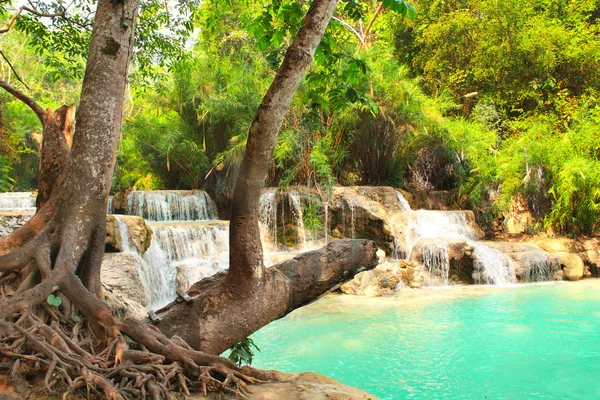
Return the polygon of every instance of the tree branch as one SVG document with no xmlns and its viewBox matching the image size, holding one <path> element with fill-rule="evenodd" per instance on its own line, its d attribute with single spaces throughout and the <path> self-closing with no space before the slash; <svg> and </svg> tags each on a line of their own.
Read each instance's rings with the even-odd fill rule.
<svg viewBox="0 0 600 400">
<path fill-rule="evenodd" d="M 1 87 L 16 98 L 20 100 L 28 106 L 35 112 L 42 124 L 44 124 L 46 119 L 46 113 L 42 107 L 36 102 L 31 98 L 11 85 L 7 82 L 3 80 L 0 80 L 0 87 Z"/>
<path fill-rule="evenodd" d="M 364 46 L 365 42 L 362 36 L 349 24 L 341 19 L 334 16 L 333 15 L 332 19 L 338 22 L 348 29 L 348 30 L 356 36 L 362 46 Z"/>
<path fill-rule="evenodd" d="M 12 27 L 14 23 L 23 10 L 23 7 L 20 7 L 12 16 L 4 27 L 0 28 L 0 34 L 3 34 L 9 31 Z"/>
</svg>

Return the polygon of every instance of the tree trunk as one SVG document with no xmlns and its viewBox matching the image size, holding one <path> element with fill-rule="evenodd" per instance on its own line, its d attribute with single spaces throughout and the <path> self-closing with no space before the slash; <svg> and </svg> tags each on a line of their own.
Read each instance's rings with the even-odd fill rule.
<svg viewBox="0 0 600 400">
<path fill-rule="evenodd" d="M 68 106 L 63 105 L 53 113 L 49 110 L 46 111 L 46 116 L 43 122 L 43 133 L 42 146 L 40 154 L 40 172 L 38 182 L 38 195 L 36 201 L 36 206 L 39 211 L 52 195 L 54 189 L 59 189 L 62 182 L 68 161 L 73 139 L 74 129 L 74 125 L 75 105 Z"/>
<path fill-rule="evenodd" d="M 168 306 L 160 315 L 160 321 L 156 324 L 167 336 L 178 335 L 194 348 L 210 354 L 219 354 L 267 324 L 286 315 L 295 309 L 314 301 L 341 283 L 353 278 L 356 273 L 377 266 L 376 245 L 372 240 L 334 240 L 324 248 L 304 253 L 290 260 L 266 269 L 261 276 L 260 285 L 261 290 L 231 293 L 222 282 L 225 278 L 225 272 L 197 283 L 187 292 L 191 299 Z"/>
<path fill-rule="evenodd" d="M 227 278 L 228 284 L 240 291 L 253 290 L 253 282 L 258 283 L 264 272 L 262 247 L 258 222 L 259 200 L 282 122 L 291 100 L 306 71 L 311 64 L 315 52 L 321 40 L 336 7 L 337 0 L 317 0 L 313 1 L 295 40 L 287 51 L 284 59 L 258 110 L 250 129 L 246 147 L 233 195 L 230 224 L 230 266 Z"/>
<path fill-rule="evenodd" d="M 60 168 L 49 168 L 47 180 L 61 183 L 44 189 L 45 201 L 36 215 L 50 215 L 45 224 L 30 240 L 13 251 L 0 248 L 0 295 L 5 284 L 16 280 L 14 271 L 29 265 L 29 273 L 12 296 L 0 298 L 0 365 L 16 350 L 30 351 L 24 359 L 13 355 L 11 370 L 18 371 L 20 361 L 45 374 L 44 387 L 49 390 L 58 381 L 67 381 L 72 390 L 82 387 L 101 392 L 111 399 L 132 398 L 170 398 L 174 389 L 189 395 L 189 387 L 200 391 L 221 390 L 241 394 L 247 384 L 265 376 L 261 371 L 237 368 L 230 360 L 196 350 L 178 336 L 168 338 L 153 326 L 134 320 L 119 321 L 108 306 L 97 297 L 101 293 L 100 270 L 104 249 L 106 208 L 122 117 L 125 88 L 139 0 L 99 0 L 95 19 L 73 143 L 63 176 Z M 299 32 L 259 109 L 251 127 L 246 151 L 234 193 L 230 231 L 230 269 L 226 274 L 198 283 L 190 293 L 195 296 L 192 301 L 175 305 L 164 314 L 160 328 L 171 334 L 182 334 L 198 349 L 218 353 L 268 323 L 317 298 L 362 269 L 374 266 L 375 246 L 371 241 L 356 240 L 331 243 L 327 248 L 307 253 L 270 269 L 264 268 L 258 224 L 258 201 L 281 124 L 290 101 L 312 58 L 336 6 L 337 0 L 314 0 Z M 66 316 L 44 304 L 51 294 L 60 294 L 65 304 L 60 309 Z M 62 133 L 55 135 L 59 157 L 66 153 Z M 86 320 L 74 323 L 68 312 L 75 308 Z M 133 339 L 142 350 L 130 349 L 124 335 Z M 90 336 L 78 344 L 84 322 Z M 92 346 L 102 339 L 100 348 Z M 10 345 L 27 342 L 27 346 Z"/>
</svg>

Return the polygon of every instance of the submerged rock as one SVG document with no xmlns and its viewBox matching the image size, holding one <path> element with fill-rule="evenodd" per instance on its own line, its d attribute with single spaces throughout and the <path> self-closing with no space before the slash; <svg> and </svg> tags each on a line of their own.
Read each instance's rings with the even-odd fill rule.
<svg viewBox="0 0 600 400">
<path fill-rule="evenodd" d="M 400 277 L 392 272 L 377 268 L 372 270 L 359 273 L 354 278 L 354 279 L 342 285 L 340 288 L 343 293 L 352 295 L 369 296 L 377 296 L 390 295 L 394 293 L 394 290 L 400 281 Z"/>
</svg>

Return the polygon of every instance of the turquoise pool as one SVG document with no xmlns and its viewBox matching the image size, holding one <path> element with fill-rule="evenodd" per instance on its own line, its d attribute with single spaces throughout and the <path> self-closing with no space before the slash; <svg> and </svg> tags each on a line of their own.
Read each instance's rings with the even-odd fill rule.
<svg viewBox="0 0 600 400">
<path fill-rule="evenodd" d="M 600 399 L 600 279 L 580 282 L 505 288 L 483 287 L 462 287 L 415 291 L 392 298 L 369 298 L 338 296 L 325 298 L 265 327 L 252 336 L 262 350 L 255 358 L 254 366 L 288 372 L 314 371 L 363 389 L 384 399 Z"/>
</svg>

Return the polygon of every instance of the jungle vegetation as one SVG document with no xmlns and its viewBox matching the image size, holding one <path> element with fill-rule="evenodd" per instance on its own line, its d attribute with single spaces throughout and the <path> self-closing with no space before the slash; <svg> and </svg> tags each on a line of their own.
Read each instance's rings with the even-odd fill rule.
<svg viewBox="0 0 600 400">
<path fill-rule="evenodd" d="M 416 17 L 412 20 L 370 1 L 342 0 L 310 67 L 286 114 L 266 184 L 283 187 L 295 184 L 315 186 L 386 184 L 410 190 L 451 190 L 458 205 L 473 209 L 484 224 L 492 225 L 501 215 L 516 207 L 527 207 L 539 221 L 530 228 L 562 234 L 592 234 L 600 228 L 600 46 L 599 33 L 600 3 L 596 0 L 508 0 L 415 0 Z M 219 0 L 206 0 L 197 11 L 192 34 L 178 54 L 165 64 L 148 55 L 146 64 L 135 63 L 127 93 L 125 119 L 112 186 L 113 190 L 202 188 L 231 195 L 254 113 L 277 69 L 308 5 L 291 0 L 233 2 L 225 8 Z M 18 27 L 12 34 L 0 36 L 0 47 L 29 88 L 28 94 L 49 107 L 76 101 L 85 60 L 41 48 L 38 31 Z M 41 126 L 31 111 L 8 95 L 0 94 L 2 112 L 0 191 L 35 189 L 37 174 L 36 138 Z M 2 59 L 2 79 L 16 82 L 8 64 Z"/>
</svg>

